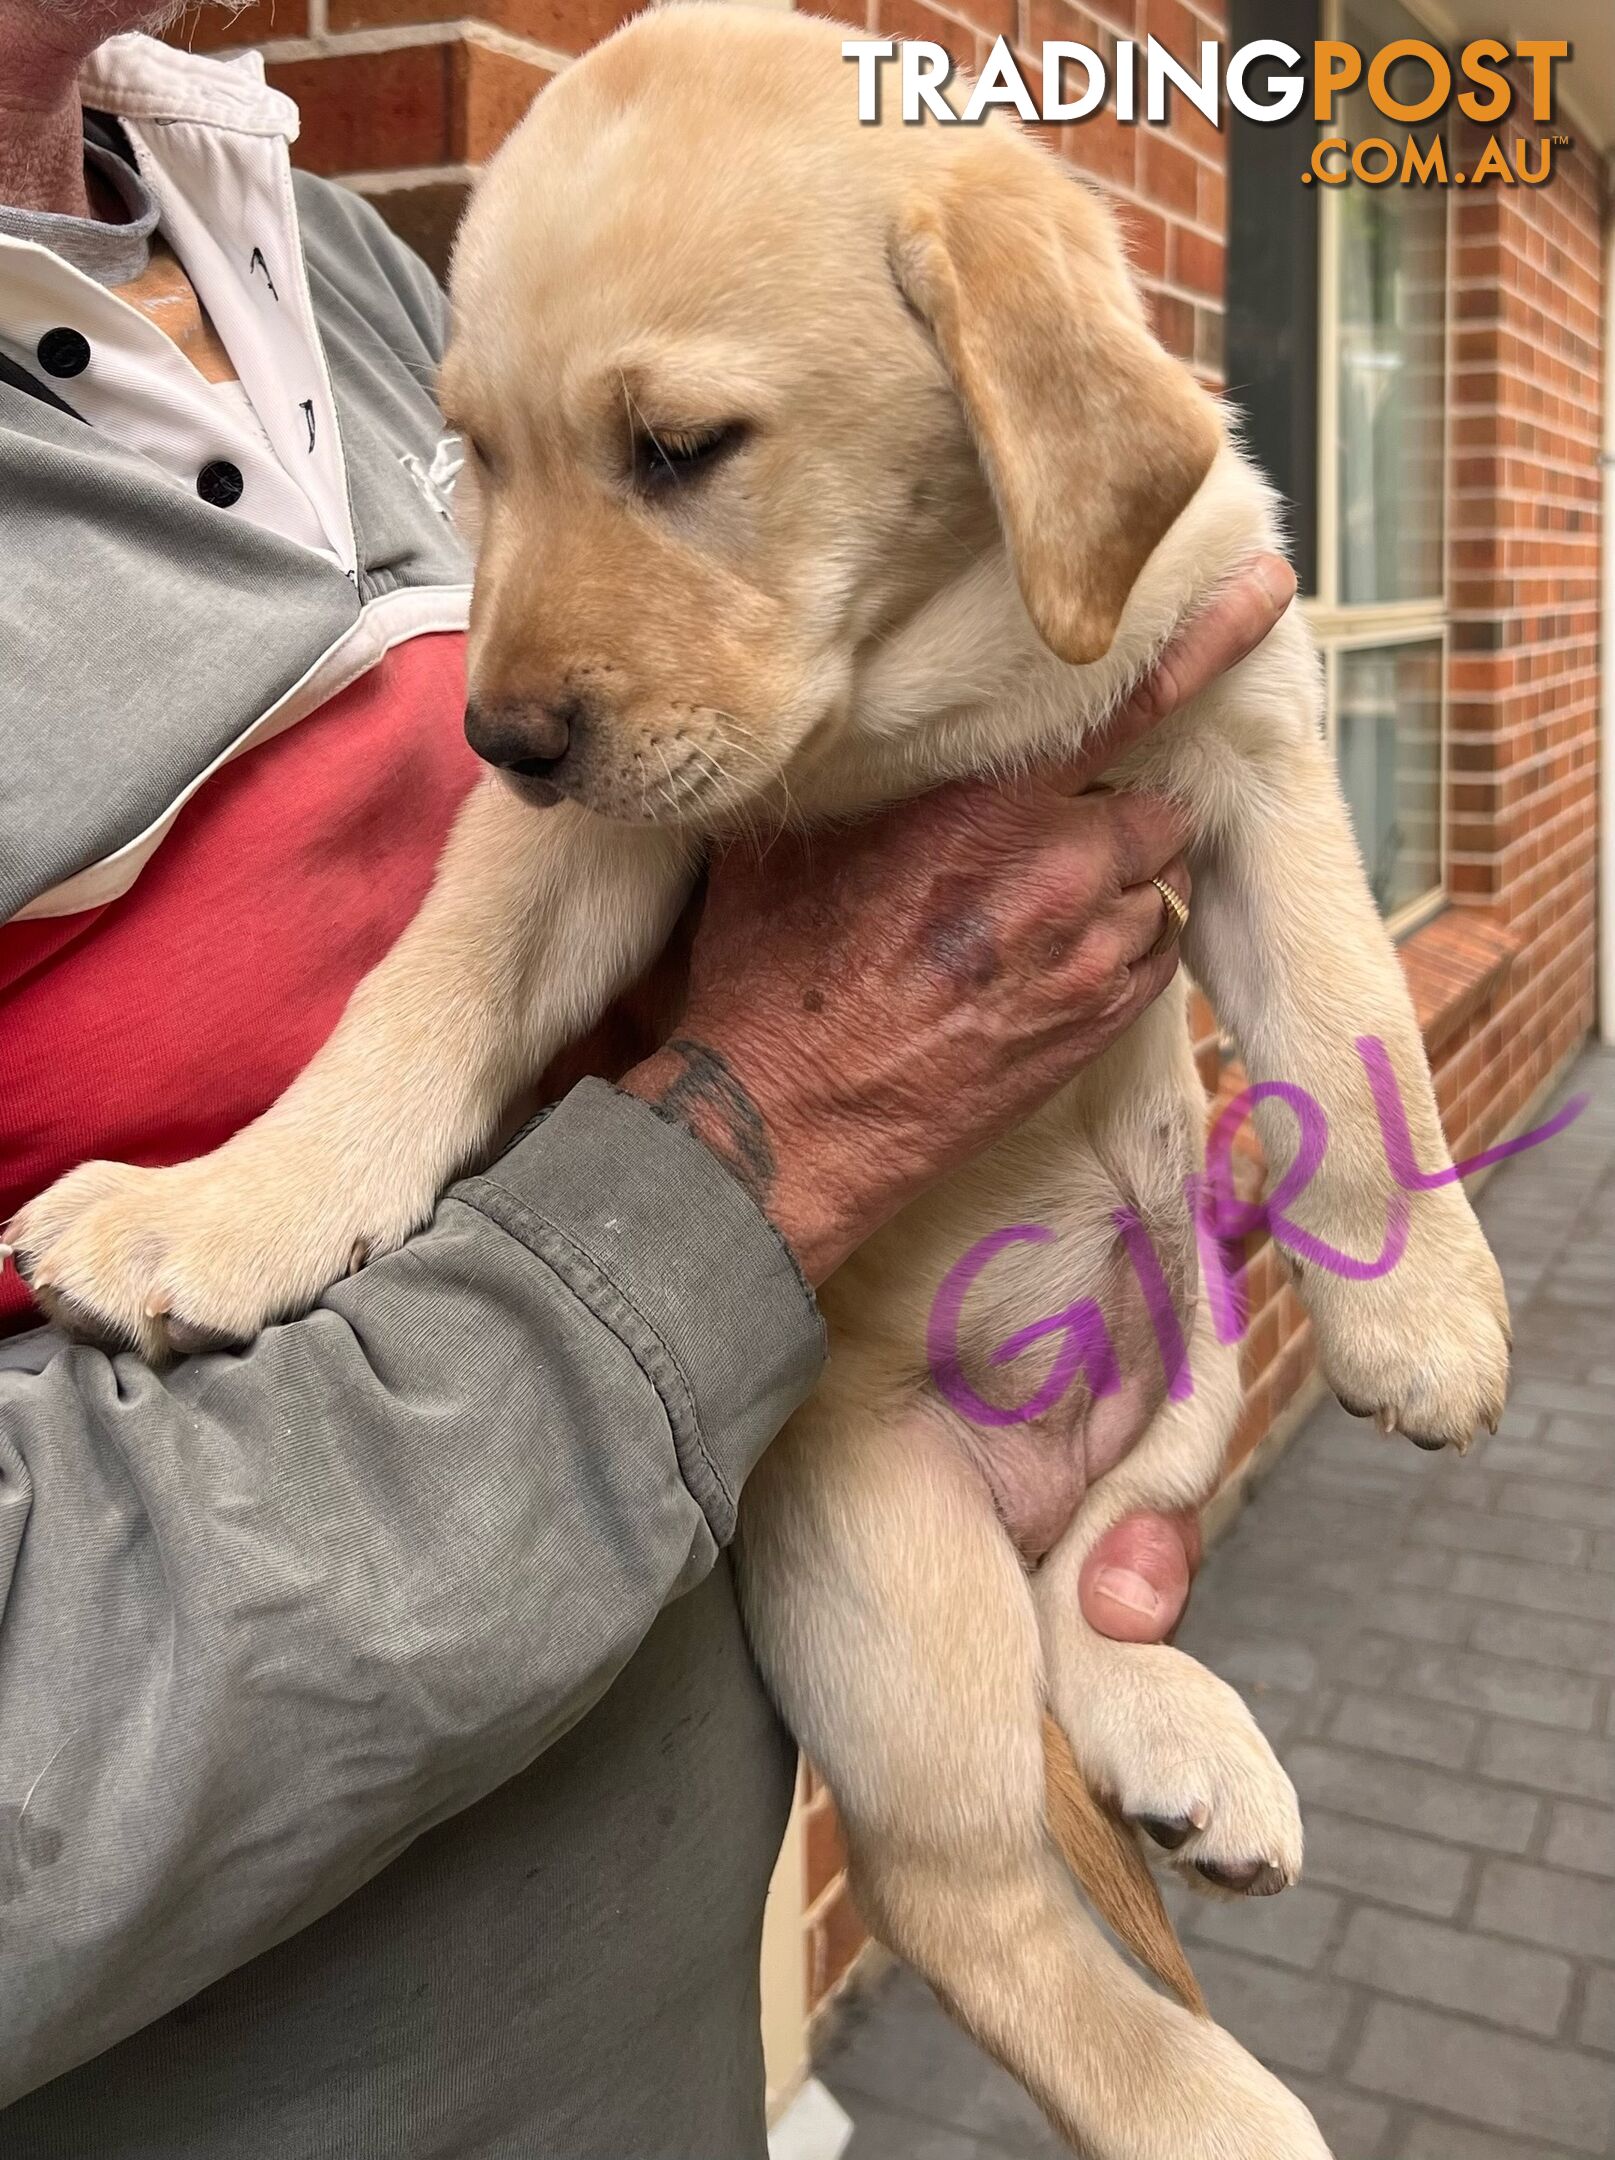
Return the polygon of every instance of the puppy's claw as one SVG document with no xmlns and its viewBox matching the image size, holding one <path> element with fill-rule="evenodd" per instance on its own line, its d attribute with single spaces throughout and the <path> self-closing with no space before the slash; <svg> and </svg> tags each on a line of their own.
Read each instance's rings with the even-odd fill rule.
<svg viewBox="0 0 1615 2160">
<path fill-rule="evenodd" d="M 1283 1870 L 1270 1861 L 1258 1860 L 1244 1863 L 1196 1862 L 1196 1872 L 1218 1888 L 1253 1897 L 1264 1897 L 1276 1894 L 1287 1886 L 1288 1879 Z"/>
<path fill-rule="evenodd" d="M 1389 1435 L 1395 1430 L 1397 1413 L 1390 1407 L 1382 1405 L 1374 1411 L 1374 1423 L 1381 1434 Z"/>
<path fill-rule="evenodd" d="M 354 1240 L 350 1251 L 346 1273 L 350 1277 L 361 1271 L 371 1256 L 371 1245 L 367 1239 L 359 1238 Z"/>
</svg>

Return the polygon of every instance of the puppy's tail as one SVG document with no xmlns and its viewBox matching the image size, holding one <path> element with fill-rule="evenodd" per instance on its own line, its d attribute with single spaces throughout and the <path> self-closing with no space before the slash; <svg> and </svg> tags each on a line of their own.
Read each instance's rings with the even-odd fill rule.
<svg viewBox="0 0 1615 2160">
<path fill-rule="evenodd" d="M 1043 1727 L 1047 1820 L 1053 1841 L 1100 1916 L 1135 1956 L 1193 2013 L 1207 2017 L 1208 2007 L 1166 1911 L 1154 1879 L 1133 1835 L 1096 1799 L 1085 1784 L 1065 1736 L 1052 1717 L 1045 1713 Z"/>
</svg>

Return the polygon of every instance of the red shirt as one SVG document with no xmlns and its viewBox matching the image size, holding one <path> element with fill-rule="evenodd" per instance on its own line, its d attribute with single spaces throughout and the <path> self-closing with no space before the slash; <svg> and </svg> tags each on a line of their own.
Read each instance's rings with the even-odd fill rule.
<svg viewBox="0 0 1615 2160">
<path fill-rule="evenodd" d="M 130 890 L 114 902 L 81 913 L 0 926 L 0 1221 L 79 1162 L 102 1157 L 151 1166 L 210 1151 L 275 1100 L 329 1035 L 358 981 L 392 945 L 419 907 L 458 807 L 480 768 L 464 739 L 464 636 L 437 632 L 407 641 L 307 719 L 227 765 L 188 803 Z M 0 1333 L 36 1317 L 14 1268 L 0 1276 Z"/>
</svg>

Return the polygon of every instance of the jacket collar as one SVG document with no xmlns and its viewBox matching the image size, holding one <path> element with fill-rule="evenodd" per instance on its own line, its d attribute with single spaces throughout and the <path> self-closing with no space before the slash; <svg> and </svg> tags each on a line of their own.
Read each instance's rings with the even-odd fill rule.
<svg viewBox="0 0 1615 2160">
<path fill-rule="evenodd" d="M 299 127 L 298 110 L 291 100 L 265 82 L 262 56 L 254 51 L 228 59 L 188 52 L 138 32 L 108 38 L 81 70 L 80 89 L 84 106 L 136 121 L 186 122 L 295 141 Z"/>
</svg>

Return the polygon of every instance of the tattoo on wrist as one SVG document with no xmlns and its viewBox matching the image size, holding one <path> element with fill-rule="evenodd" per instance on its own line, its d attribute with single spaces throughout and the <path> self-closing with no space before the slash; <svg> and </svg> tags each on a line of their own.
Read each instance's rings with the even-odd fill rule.
<svg viewBox="0 0 1615 2160">
<path fill-rule="evenodd" d="M 766 1213 L 777 1176 L 777 1160 L 761 1111 L 724 1056 L 711 1046 L 693 1038 L 677 1037 L 664 1044 L 663 1054 L 679 1058 L 681 1067 L 654 1099 L 662 1112 L 680 1117 L 722 1160 Z"/>
</svg>

